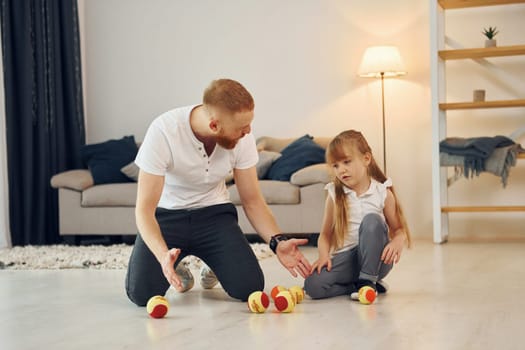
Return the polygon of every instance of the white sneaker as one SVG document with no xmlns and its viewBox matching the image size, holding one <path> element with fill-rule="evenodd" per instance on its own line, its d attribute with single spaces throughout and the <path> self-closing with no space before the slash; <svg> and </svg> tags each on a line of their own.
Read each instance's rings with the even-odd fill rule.
<svg viewBox="0 0 525 350">
<path fill-rule="evenodd" d="M 175 271 L 179 277 L 182 283 L 182 290 L 178 291 L 181 293 L 187 292 L 189 290 L 194 287 L 194 278 L 189 268 L 188 268 L 181 263 L 177 266 L 177 267 Z"/>
<path fill-rule="evenodd" d="M 214 272 L 209 267 L 205 265 L 201 270 L 200 275 L 200 282 L 201 286 L 205 289 L 211 289 L 217 285 L 218 284 L 218 280 Z"/>
<path fill-rule="evenodd" d="M 376 295 L 387 293 L 389 289 L 389 286 L 387 282 L 383 280 L 380 280 L 376 282 Z M 358 292 L 352 292 L 350 296 L 351 299 L 354 300 L 359 300 L 358 296 Z"/>
<path fill-rule="evenodd" d="M 350 299 L 355 301 L 359 301 L 359 291 L 355 291 L 350 294 Z M 377 297 L 379 293 L 376 289 L 376 297 Z"/>
</svg>

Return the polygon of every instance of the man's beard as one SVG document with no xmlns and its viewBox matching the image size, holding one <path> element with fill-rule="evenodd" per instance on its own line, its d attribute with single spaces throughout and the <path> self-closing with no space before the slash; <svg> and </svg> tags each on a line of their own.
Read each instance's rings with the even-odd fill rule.
<svg viewBox="0 0 525 350">
<path fill-rule="evenodd" d="M 233 149 L 236 145 L 238 143 L 239 139 L 232 139 L 228 138 L 221 134 L 216 137 L 216 142 L 222 147 L 226 149 Z"/>
</svg>

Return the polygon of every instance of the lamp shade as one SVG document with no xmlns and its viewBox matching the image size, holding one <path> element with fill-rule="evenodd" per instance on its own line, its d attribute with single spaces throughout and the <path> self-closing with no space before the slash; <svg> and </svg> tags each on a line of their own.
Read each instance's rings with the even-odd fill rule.
<svg viewBox="0 0 525 350">
<path fill-rule="evenodd" d="M 358 75 L 362 77 L 373 77 L 378 78 L 382 75 L 385 77 L 391 77 L 405 75 L 406 71 L 399 51 L 396 46 L 374 46 L 366 49 L 359 68 Z"/>
</svg>

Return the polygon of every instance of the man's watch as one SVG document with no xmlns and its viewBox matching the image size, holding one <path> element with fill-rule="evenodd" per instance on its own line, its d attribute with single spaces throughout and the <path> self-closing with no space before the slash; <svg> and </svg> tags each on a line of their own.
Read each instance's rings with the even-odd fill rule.
<svg viewBox="0 0 525 350">
<path fill-rule="evenodd" d="M 273 236 L 272 236 L 269 242 L 269 246 L 275 255 L 276 253 L 277 246 L 280 241 L 285 241 L 289 239 L 284 235 L 282 234 L 278 234 Z"/>
</svg>

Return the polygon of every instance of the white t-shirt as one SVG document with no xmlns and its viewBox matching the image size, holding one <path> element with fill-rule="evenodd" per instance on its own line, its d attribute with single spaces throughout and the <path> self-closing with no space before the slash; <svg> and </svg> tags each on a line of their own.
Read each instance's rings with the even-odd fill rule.
<svg viewBox="0 0 525 350">
<path fill-rule="evenodd" d="M 349 250 L 358 245 L 359 239 L 359 228 L 365 215 L 372 213 L 375 213 L 384 218 L 383 212 L 387 193 L 387 188 L 392 186 L 392 182 L 390 178 L 382 184 L 372 178 L 369 189 L 364 193 L 359 196 L 357 196 L 356 192 L 345 186 L 344 191 L 346 195 L 349 210 L 348 217 L 348 229 L 343 246 L 333 253 L 337 253 Z M 326 184 L 325 188 L 332 199 L 335 200 L 335 186 L 333 182 Z"/>
<path fill-rule="evenodd" d="M 194 105 L 171 110 L 156 118 L 147 130 L 144 140 L 139 149 L 135 162 L 143 171 L 156 175 L 165 176 L 164 187 L 157 207 L 169 209 L 183 209 L 196 208 L 230 202 L 229 195 L 224 179 L 236 169 L 246 169 L 256 165 L 258 158 L 254 136 L 250 133 L 240 139 L 234 149 L 229 150 L 217 145 L 209 158 L 203 144 L 197 139 L 190 126 L 190 112 L 199 105 Z"/>
</svg>

